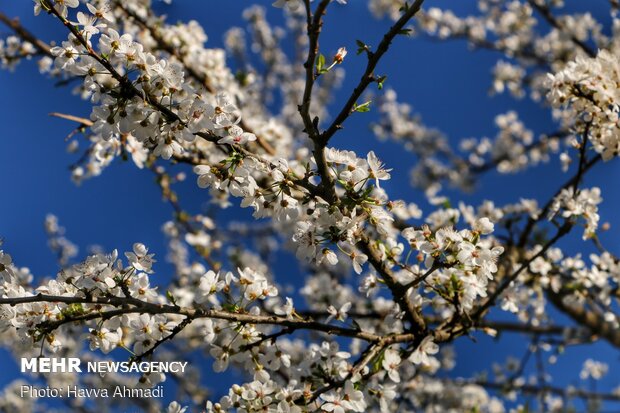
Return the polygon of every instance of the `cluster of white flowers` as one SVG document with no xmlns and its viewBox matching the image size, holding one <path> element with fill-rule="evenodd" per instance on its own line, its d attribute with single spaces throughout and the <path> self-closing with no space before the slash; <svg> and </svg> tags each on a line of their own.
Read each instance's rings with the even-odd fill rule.
<svg viewBox="0 0 620 413">
<path fill-rule="evenodd" d="M 47 214 L 45 221 L 45 229 L 48 236 L 48 245 L 51 251 L 53 251 L 57 256 L 58 261 L 61 266 L 65 266 L 69 261 L 77 255 L 78 251 L 78 247 L 63 235 L 65 235 L 65 228 L 59 225 L 57 217 L 51 214 Z"/>
<path fill-rule="evenodd" d="M 380 121 L 372 125 L 373 133 L 381 140 L 391 139 L 403 145 L 406 150 L 411 152 L 418 157 L 419 161 L 412 172 L 412 178 L 414 185 L 424 188 L 431 186 L 438 179 L 435 177 L 445 177 L 454 185 L 466 187 L 468 179 L 466 171 L 457 162 L 452 169 L 449 164 L 456 156 L 453 152 L 446 137 L 439 131 L 424 125 L 420 116 L 413 113 L 410 105 L 398 101 L 396 92 L 392 89 L 387 89 L 378 101 L 378 109 L 381 116 Z"/>
<path fill-rule="evenodd" d="M 617 92 L 617 80 L 620 75 L 617 56 L 607 50 L 601 50 L 595 58 L 579 57 L 557 73 L 549 76 L 548 82 L 549 92 L 547 96 L 551 104 L 560 110 L 555 113 L 566 126 L 575 128 L 576 132 L 587 136 L 592 142 L 594 150 L 601 154 L 604 160 L 608 160 L 618 155 L 620 148 L 620 127 L 618 114 L 620 110 L 620 96 Z"/>
<path fill-rule="evenodd" d="M 486 297 L 486 288 L 489 281 L 497 270 L 496 262 L 503 251 L 503 247 L 493 245 L 480 236 L 493 233 L 494 225 L 488 218 L 484 217 L 474 223 L 472 230 L 465 230 L 457 231 L 450 227 L 446 227 L 433 231 L 427 225 L 421 229 L 408 228 L 403 231 L 403 236 L 407 239 L 413 251 L 417 251 L 417 259 L 429 269 L 436 265 L 446 268 L 430 276 L 432 284 L 440 296 L 449 300 L 458 297 L 460 307 L 463 312 L 471 310 L 477 297 Z"/>
<path fill-rule="evenodd" d="M 141 244 L 136 244 L 133 252 L 127 252 L 131 264 L 124 268 L 116 252 L 109 255 L 97 255 L 89 257 L 86 261 L 61 271 L 56 279 L 51 280 L 32 291 L 17 283 L 13 274 L 5 277 L 1 287 L 3 297 L 26 297 L 41 294 L 68 297 L 86 297 L 96 299 L 96 297 L 134 297 L 147 302 L 163 302 L 162 298 L 156 293 L 156 289 L 150 286 L 147 272 L 151 272 L 152 255 L 146 253 L 146 248 Z M 95 311 L 97 307 L 82 304 L 37 302 L 21 304 L 4 310 L 10 313 L 10 323 L 17 328 L 22 340 L 34 346 L 43 339 L 47 340 L 53 352 L 59 350 L 64 343 L 44 326 L 48 323 L 61 322 L 64 318 Z M 122 341 L 128 344 L 135 341 L 138 348 L 148 342 L 152 344 L 159 338 L 164 330 L 154 327 L 150 329 L 146 328 L 156 322 L 156 318 L 151 319 L 146 313 L 139 317 L 125 317 L 121 325 L 134 327 L 138 321 L 143 329 L 134 337 L 122 337 L 120 319 L 115 319 L 104 322 L 90 332 L 91 348 L 100 348 L 107 353 Z M 156 325 L 166 325 L 166 318 L 162 317 Z M 155 335 L 147 338 L 146 333 Z"/>
<path fill-rule="evenodd" d="M 30 58 L 36 54 L 36 50 L 30 42 L 23 41 L 17 36 L 9 36 L 5 38 L 0 38 L 0 68 L 12 70 L 16 67 L 20 60 Z"/>
<path fill-rule="evenodd" d="M 549 153 L 558 152 L 560 145 L 560 139 L 556 136 L 540 136 L 535 142 L 533 132 L 527 129 L 515 111 L 511 111 L 496 116 L 495 123 L 499 130 L 497 136 L 493 139 L 486 138 L 478 139 L 463 139 L 460 145 L 462 150 L 469 153 L 467 161 L 476 168 L 485 168 L 489 165 L 495 166 L 500 173 L 512 173 L 550 160 Z"/>
<path fill-rule="evenodd" d="M 605 363 L 604 363 L 590 359 L 588 359 L 584 362 L 582 370 L 580 373 L 580 378 L 585 380 L 586 379 L 591 378 L 595 380 L 599 380 L 608 373 L 609 366 Z"/>
<path fill-rule="evenodd" d="M 504 61 L 498 61 L 493 70 L 494 81 L 492 89 L 494 93 L 502 93 L 506 90 L 510 92 L 514 97 L 520 98 L 524 96 L 524 91 L 522 85 L 525 75 L 525 71 L 523 68 Z"/>
<path fill-rule="evenodd" d="M 368 258 L 363 254 L 355 251 L 355 233 L 361 231 L 366 221 L 386 235 L 393 218 L 382 205 L 384 196 L 378 198 L 373 195 L 373 189 L 380 190 L 380 181 L 390 178 L 389 172 L 372 151 L 364 159 L 360 159 L 352 152 L 328 148 L 326 152 L 326 159 L 333 177 L 338 183 L 338 194 L 350 203 L 339 208 L 329 204 L 306 185 L 301 182 L 308 172 L 296 161 L 293 167 L 284 159 L 275 159 L 267 165 L 254 159 L 231 156 L 217 167 L 199 165 L 193 169 L 198 175 L 197 182 L 200 187 L 207 187 L 217 191 L 224 191 L 233 196 L 242 198 L 241 207 L 253 207 L 255 218 L 271 217 L 278 221 L 294 225 L 292 240 L 296 243 L 298 257 L 335 265 L 338 261 L 337 255 L 330 247 L 337 245 L 347 250 L 357 272 L 361 272 L 361 266 Z M 253 175 L 257 172 L 271 180 L 260 187 Z M 299 194 L 310 196 L 303 206 L 299 201 Z"/>
<path fill-rule="evenodd" d="M 514 110 L 496 116 L 495 121 L 499 133 L 493 138 L 466 138 L 461 140 L 459 146 L 460 152 L 455 151 L 442 133 L 423 124 L 419 116 L 412 114 L 410 105 L 397 102 L 395 92 L 388 90 L 379 100 L 379 110 L 382 116 L 380 121 L 372 126 L 374 134 L 381 139 L 394 139 L 419 158 L 411 174 L 414 185 L 428 190 L 442 180 L 446 180 L 450 185 L 469 190 L 475 181 L 476 174 L 495 168 L 499 173 L 513 173 L 550 160 L 550 154 L 560 151 L 563 135 L 542 135 L 536 139 L 533 132 L 527 128 Z"/>
<path fill-rule="evenodd" d="M 596 187 L 576 191 L 574 187 L 570 187 L 562 190 L 555 199 L 550 209 L 550 220 L 560 213 L 563 218 L 576 217 L 580 217 L 584 219 L 586 223 L 583 235 L 584 240 L 590 238 L 595 237 L 600 217 L 598 213 L 598 206 L 602 201 L 600 188 Z"/>
<path fill-rule="evenodd" d="M 90 14 L 79 12 L 76 33 L 72 33 L 67 41 L 51 49 L 51 53 L 55 56 L 54 66 L 70 75 L 83 77 L 82 96 L 89 96 L 92 102 L 99 105 L 94 107 L 91 116 L 93 124 L 90 129 L 97 138 L 93 157 L 102 162 L 119 154 L 121 143 L 131 138 L 131 145 L 135 147 L 135 153 L 141 154 L 141 146 L 152 149 L 152 153 L 165 159 L 182 154 L 185 146 L 195 140 L 195 134 L 201 133 L 205 136 L 220 136 L 216 139 L 219 144 L 243 144 L 256 139 L 254 134 L 244 131 L 239 125 L 241 114 L 231 97 L 225 93 L 209 96 L 199 93 L 192 93 L 182 63 L 157 57 L 148 51 L 128 33 L 121 34 L 111 27 L 105 13 L 99 13 L 92 5 L 89 9 Z M 172 43 L 176 40 L 183 42 L 183 31 L 172 29 L 163 40 Z M 187 47 L 181 50 L 183 54 L 192 55 L 192 49 Z M 204 41 L 207 37 L 199 36 L 194 42 Z M 61 14 L 65 16 L 66 10 L 61 8 Z M 97 171 L 88 173 L 95 176 Z"/>
</svg>

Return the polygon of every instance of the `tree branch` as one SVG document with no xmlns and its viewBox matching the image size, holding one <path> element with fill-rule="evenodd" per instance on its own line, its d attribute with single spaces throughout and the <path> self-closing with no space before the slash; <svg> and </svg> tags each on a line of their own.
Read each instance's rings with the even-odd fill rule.
<svg viewBox="0 0 620 413">
<path fill-rule="evenodd" d="M 375 80 L 374 71 L 381 58 L 388 51 L 392 41 L 403 29 L 409 21 L 420 9 L 425 0 L 416 0 L 405 12 L 383 37 L 375 52 L 368 51 L 369 59 L 365 70 L 358 84 L 341 110 L 329 127 L 320 135 L 320 143 L 326 146 L 330 139 L 342 126 L 344 122 L 352 112 L 357 102 L 367 87 Z"/>
<path fill-rule="evenodd" d="M 44 327 L 52 331 L 61 325 L 72 322 L 93 320 L 99 318 L 108 318 L 124 314 L 138 313 L 159 314 L 179 314 L 193 319 L 202 318 L 208 318 L 224 320 L 246 324 L 257 324 L 278 325 L 295 329 L 314 330 L 333 335 L 358 338 L 370 342 L 379 342 L 387 337 L 357 329 L 341 327 L 322 323 L 312 320 L 295 320 L 273 315 L 253 315 L 246 313 L 234 313 L 220 310 L 186 307 L 151 303 L 131 297 L 94 297 L 90 298 L 78 297 L 57 296 L 42 294 L 32 296 L 22 297 L 0 298 L 0 304 L 7 304 L 13 306 L 20 304 L 45 302 L 71 304 L 101 304 L 119 307 L 116 309 L 103 312 L 99 311 L 83 315 L 65 318 L 61 320 L 44 322 Z M 391 343 L 406 342 L 414 339 L 414 334 L 404 333 L 402 334 L 392 334 L 388 336 Z"/>
<path fill-rule="evenodd" d="M 50 50 L 50 46 L 46 43 L 39 39 L 29 31 L 24 28 L 19 21 L 18 18 L 11 19 L 0 11 L 0 22 L 4 23 L 8 27 L 12 29 L 16 34 L 24 40 L 32 44 L 39 52 L 48 56 L 52 56 Z"/>
<path fill-rule="evenodd" d="M 314 63 L 318 54 L 319 48 L 319 38 L 323 22 L 323 16 L 327 7 L 331 0 L 322 0 L 317 7 L 313 16 L 309 0 L 304 0 L 307 22 L 307 32 L 309 40 L 309 44 L 307 58 L 304 64 L 305 72 L 305 83 L 302 101 L 298 108 L 300 114 L 304 125 L 305 131 L 313 143 L 313 152 L 321 182 L 319 189 L 323 198 L 331 204 L 337 202 L 337 197 L 334 186 L 334 181 L 328 168 L 325 153 L 325 144 L 322 143 L 319 137 L 318 124 L 318 118 L 311 119 L 310 109 L 312 98 L 312 92 L 316 76 L 314 70 Z"/>
</svg>

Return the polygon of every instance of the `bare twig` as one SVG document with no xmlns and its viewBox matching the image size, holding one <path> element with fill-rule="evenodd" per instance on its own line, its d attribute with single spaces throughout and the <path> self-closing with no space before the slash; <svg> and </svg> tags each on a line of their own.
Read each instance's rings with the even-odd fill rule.
<svg viewBox="0 0 620 413">
<path fill-rule="evenodd" d="M 345 104 L 330 126 L 320 135 L 320 143 L 325 146 L 337 130 L 341 129 L 344 122 L 350 115 L 357 101 L 368 86 L 375 80 L 374 71 L 381 58 L 388 51 L 392 41 L 403 29 L 409 21 L 420 9 L 425 0 L 416 0 L 403 14 L 383 37 L 375 52 L 368 51 L 368 62 L 365 70 L 358 84 Z"/>
</svg>

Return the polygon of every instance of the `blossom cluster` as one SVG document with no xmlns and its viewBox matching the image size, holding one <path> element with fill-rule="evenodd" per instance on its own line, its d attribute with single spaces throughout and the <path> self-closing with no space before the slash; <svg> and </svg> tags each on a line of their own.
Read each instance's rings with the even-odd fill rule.
<svg viewBox="0 0 620 413">
<path fill-rule="evenodd" d="M 36 50 L 30 42 L 23 41 L 17 36 L 8 36 L 8 37 L 0 39 L 0 66 L 1 68 L 13 70 L 21 59 L 27 59 L 32 57 L 36 52 Z"/>
<path fill-rule="evenodd" d="M 487 297 L 486 288 L 489 281 L 497 270 L 496 263 L 504 248 L 500 246 L 493 246 L 479 236 L 493 233 L 494 225 L 487 217 L 477 220 L 474 224 L 472 230 L 465 230 L 457 231 L 449 227 L 443 227 L 433 232 L 428 226 L 418 229 L 408 228 L 403 231 L 403 236 L 407 239 L 413 251 L 417 251 L 417 260 L 424 263 L 427 268 L 432 268 L 436 266 L 444 267 L 444 270 L 431 275 L 430 283 L 434 286 L 435 291 L 446 300 L 457 298 L 462 311 L 470 311 L 478 297 Z"/>
<path fill-rule="evenodd" d="M 600 218 L 598 212 L 598 206 L 602 201 L 600 188 L 596 187 L 589 189 L 583 189 L 577 192 L 574 187 L 563 189 L 554 200 L 550 210 L 550 218 L 552 218 L 561 211 L 561 215 L 566 218 L 571 217 L 582 217 L 586 223 L 583 235 L 583 240 L 596 236 L 596 232 Z"/>
<path fill-rule="evenodd" d="M 557 116 L 568 127 L 574 128 L 576 133 L 584 135 L 585 139 L 590 139 L 594 150 L 600 154 L 607 161 L 618 155 L 620 144 L 618 117 L 618 113 L 620 109 L 620 98 L 617 94 L 617 80 L 620 73 L 617 66 L 617 56 L 607 50 L 601 50 L 595 58 L 579 57 L 575 61 L 571 62 L 562 70 L 549 76 L 548 83 L 549 90 L 548 97 L 551 104 L 558 109 Z"/>
</svg>

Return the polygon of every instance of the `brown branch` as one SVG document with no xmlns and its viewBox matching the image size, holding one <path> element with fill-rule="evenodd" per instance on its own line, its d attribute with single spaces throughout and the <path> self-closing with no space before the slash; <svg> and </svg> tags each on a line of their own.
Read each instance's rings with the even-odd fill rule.
<svg viewBox="0 0 620 413">
<path fill-rule="evenodd" d="M 40 53 L 51 57 L 50 46 L 46 43 L 39 39 L 29 31 L 22 26 L 18 18 L 11 19 L 0 11 L 0 22 L 4 23 L 8 27 L 14 31 L 19 37 L 28 42 L 32 44 Z"/>
<path fill-rule="evenodd" d="M 520 333 L 542 335 L 560 335 L 575 336 L 580 334 L 587 329 L 577 327 L 557 325 L 534 325 L 525 323 L 483 319 L 475 322 L 473 327 L 479 329 L 484 329 L 489 328 L 501 332 Z M 366 312 L 362 313 L 352 312 L 347 312 L 348 316 L 352 319 L 383 320 L 389 315 L 388 313 Z M 315 319 L 324 319 L 331 315 L 323 311 L 317 311 L 307 310 L 305 311 L 296 311 L 297 314 L 303 317 L 309 317 Z M 425 316 L 426 322 L 430 325 L 437 325 L 445 321 L 443 318 L 436 316 Z"/>
<path fill-rule="evenodd" d="M 93 122 L 89 119 L 76 116 L 73 115 L 60 113 L 56 112 L 51 112 L 53 113 L 49 113 L 49 116 L 56 117 L 63 119 L 70 120 L 78 123 L 82 126 L 84 126 L 89 127 L 93 125 Z"/>
<path fill-rule="evenodd" d="M 112 77 L 119 82 L 121 89 L 125 93 L 131 98 L 136 97 L 144 101 L 159 111 L 168 121 L 178 121 L 180 124 L 187 125 L 178 115 L 149 94 L 139 90 L 137 88 L 129 78 L 120 74 L 107 59 L 99 55 L 89 44 L 78 29 L 71 24 L 67 19 L 63 17 L 52 7 L 49 12 L 57 17 L 77 39 L 81 45 L 85 48 L 88 54 L 108 70 Z M 227 145 L 226 148 L 232 149 L 246 156 L 251 157 L 264 164 L 270 164 L 268 161 L 238 145 Z M 221 137 L 210 131 L 206 132 L 198 132 L 194 134 L 212 143 L 216 143 Z M 41 0 L 46 7 L 51 7 L 48 0 Z M 225 151 L 225 147 L 221 145 L 216 146 Z"/>
<path fill-rule="evenodd" d="M 306 74 L 306 80 L 302 102 L 298 108 L 305 127 L 305 131 L 313 142 L 314 147 L 313 152 L 321 180 L 320 190 L 324 198 L 331 204 L 337 202 L 333 179 L 327 165 L 325 154 L 325 148 L 330 138 L 349 115 L 357 100 L 366 88 L 374 79 L 373 72 L 380 59 L 387 51 L 394 37 L 399 34 L 407 22 L 418 12 L 424 0 L 418 0 L 406 10 L 402 17 L 396 23 L 384 36 L 376 52 L 369 54 L 369 61 L 364 75 L 343 109 L 330 128 L 321 135 L 318 131 L 318 118 L 312 119 L 310 112 L 313 85 L 317 76 L 314 70 L 314 63 L 318 54 L 319 46 L 318 42 L 322 25 L 322 17 L 329 2 L 328 0 L 322 0 L 313 16 L 309 0 L 305 0 L 307 23 L 307 29 L 309 40 L 308 56 L 304 65 Z M 408 289 L 398 284 L 393 274 L 375 254 L 368 241 L 362 241 L 359 246 L 369 257 L 369 261 L 378 271 L 394 295 L 395 300 L 405 312 L 412 329 L 418 332 L 426 331 L 424 320 L 414 307 L 407 295 Z"/>
<path fill-rule="evenodd" d="M 435 260 L 432 266 L 424 273 L 420 275 L 415 279 L 409 283 L 404 286 L 405 289 L 416 288 L 419 284 L 423 282 L 431 275 L 437 270 L 441 268 L 446 268 L 452 265 L 447 265 L 443 263 L 438 260 Z M 409 268 L 405 266 L 405 268 L 412 272 Z"/>
<path fill-rule="evenodd" d="M 544 56 L 537 54 L 533 46 L 531 44 L 529 47 L 517 50 L 512 50 L 497 42 L 487 40 L 471 39 L 467 33 L 459 32 L 461 33 L 456 33 L 445 39 L 436 37 L 432 35 L 428 35 L 427 38 L 433 41 L 457 40 L 467 40 L 470 45 L 475 49 L 482 49 L 497 52 L 503 54 L 508 57 L 534 62 L 537 66 L 547 69 L 550 65 L 549 60 Z"/>
<path fill-rule="evenodd" d="M 601 337 L 614 346 L 620 348 L 620 331 L 613 324 L 606 321 L 603 315 L 592 310 L 589 310 L 584 307 L 580 307 L 572 305 L 566 304 L 563 299 L 566 295 L 561 292 L 554 292 L 550 287 L 545 290 L 550 302 L 561 311 L 566 314 L 576 322 L 588 328 L 593 333 Z"/>
<path fill-rule="evenodd" d="M 179 48 L 167 43 L 158 30 L 158 28 L 148 24 L 146 21 L 132 10 L 126 6 L 120 1 L 115 1 L 115 5 L 128 16 L 137 23 L 137 25 L 148 32 L 150 36 L 154 39 L 160 49 L 175 57 L 184 67 L 190 76 L 203 86 L 212 94 L 216 94 L 217 92 L 210 82 L 208 76 L 204 73 L 200 73 L 190 66 L 185 63 L 185 57 L 181 55 Z"/>
<path fill-rule="evenodd" d="M 408 294 L 409 288 L 401 284 L 397 281 L 396 277 L 383 260 L 382 261 L 375 250 L 371 246 L 369 241 L 366 239 L 361 241 L 357 244 L 361 251 L 368 256 L 368 261 L 375 269 L 381 277 L 392 294 L 394 300 L 405 314 L 405 318 L 411 325 L 411 330 L 418 336 L 425 336 L 426 329 L 426 324 L 423 317 L 415 307 Z"/>
<path fill-rule="evenodd" d="M 72 23 L 60 14 L 48 0 L 41 0 L 41 4 L 50 10 L 48 11 L 61 21 L 66 28 L 75 36 L 77 40 L 85 49 L 89 55 L 102 65 L 119 84 L 130 93 L 131 97 L 138 97 L 142 98 L 152 106 L 156 108 L 169 119 L 182 122 L 178 115 L 149 95 L 137 89 L 136 87 L 127 77 L 120 74 L 107 59 L 99 55 L 92 47 L 82 34 L 79 29 L 75 27 Z"/>
<path fill-rule="evenodd" d="M 272 334 L 264 335 L 257 341 L 248 344 L 243 346 L 242 349 L 246 351 L 259 346 L 263 343 L 269 341 L 273 342 L 274 344 L 279 337 L 292 334 L 296 329 L 292 327 L 286 327 Z"/>
<path fill-rule="evenodd" d="M 313 121 L 309 112 L 311 103 L 313 86 L 316 79 L 316 75 L 314 69 L 314 63 L 318 55 L 319 49 L 319 38 L 323 23 L 323 17 L 330 0 L 322 0 L 316 9 L 313 16 L 309 0 L 304 0 L 304 4 L 306 9 L 307 25 L 307 31 L 309 42 L 307 58 L 304 64 L 305 72 L 305 85 L 301 104 L 298 109 L 302 118 L 305 127 L 310 139 L 314 141 L 318 138 L 318 132 L 317 125 L 313 124 Z"/>
<path fill-rule="evenodd" d="M 197 230 L 193 228 L 189 221 L 189 214 L 184 210 L 179 201 L 177 195 L 171 188 L 170 182 L 171 178 L 167 173 L 159 171 L 160 170 L 152 162 L 149 168 L 156 176 L 158 185 L 161 191 L 163 199 L 167 201 L 174 211 L 174 217 L 176 222 L 189 234 L 197 234 Z M 193 250 L 202 257 L 212 270 L 217 271 L 223 266 L 211 257 L 210 251 L 204 248 L 200 248 L 196 245 L 192 245 Z"/>
<path fill-rule="evenodd" d="M 414 335 L 407 333 L 384 336 L 362 330 L 337 326 L 318 322 L 311 319 L 295 320 L 273 315 L 254 315 L 246 313 L 236 312 L 235 313 L 219 310 L 150 303 L 131 297 L 73 297 L 39 294 L 34 296 L 22 297 L 0 298 L 0 303 L 13 306 L 26 303 L 38 303 L 42 302 L 72 304 L 99 304 L 115 306 L 120 308 L 103 312 L 99 311 L 91 313 L 43 323 L 43 327 L 50 331 L 64 324 L 72 322 L 86 321 L 101 318 L 105 319 L 124 314 L 138 313 L 159 314 L 173 314 L 182 315 L 193 319 L 202 318 L 211 318 L 246 324 L 278 325 L 295 329 L 311 330 L 323 332 L 332 335 L 357 338 L 369 342 L 378 342 L 389 337 L 389 343 L 408 342 L 414 340 Z"/>
<path fill-rule="evenodd" d="M 310 112 L 313 86 L 317 76 L 314 70 L 314 63 L 318 55 L 319 49 L 319 38 L 323 22 L 323 16 L 330 0 L 322 0 L 317 7 L 313 16 L 309 0 L 304 0 L 304 4 L 306 9 L 307 25 L 307 32 L 309 40 L 309 44 L 307 58 L 304 64 L 305 72 L 305 83 L 302 102 L 298 107 L 304 126 L 306 132 L 313 143 L 313 152 L 319 175 L 321 179 L 319 189 L 323 198 L 331 204 L 337 202 L 337 197 L 334 186 L 334 181 L 328 168 L 325 153 L 325 144 L 322 143 L 319 137 L 318 124 L 318 118 L 312 119 Z"/>
</svg>

